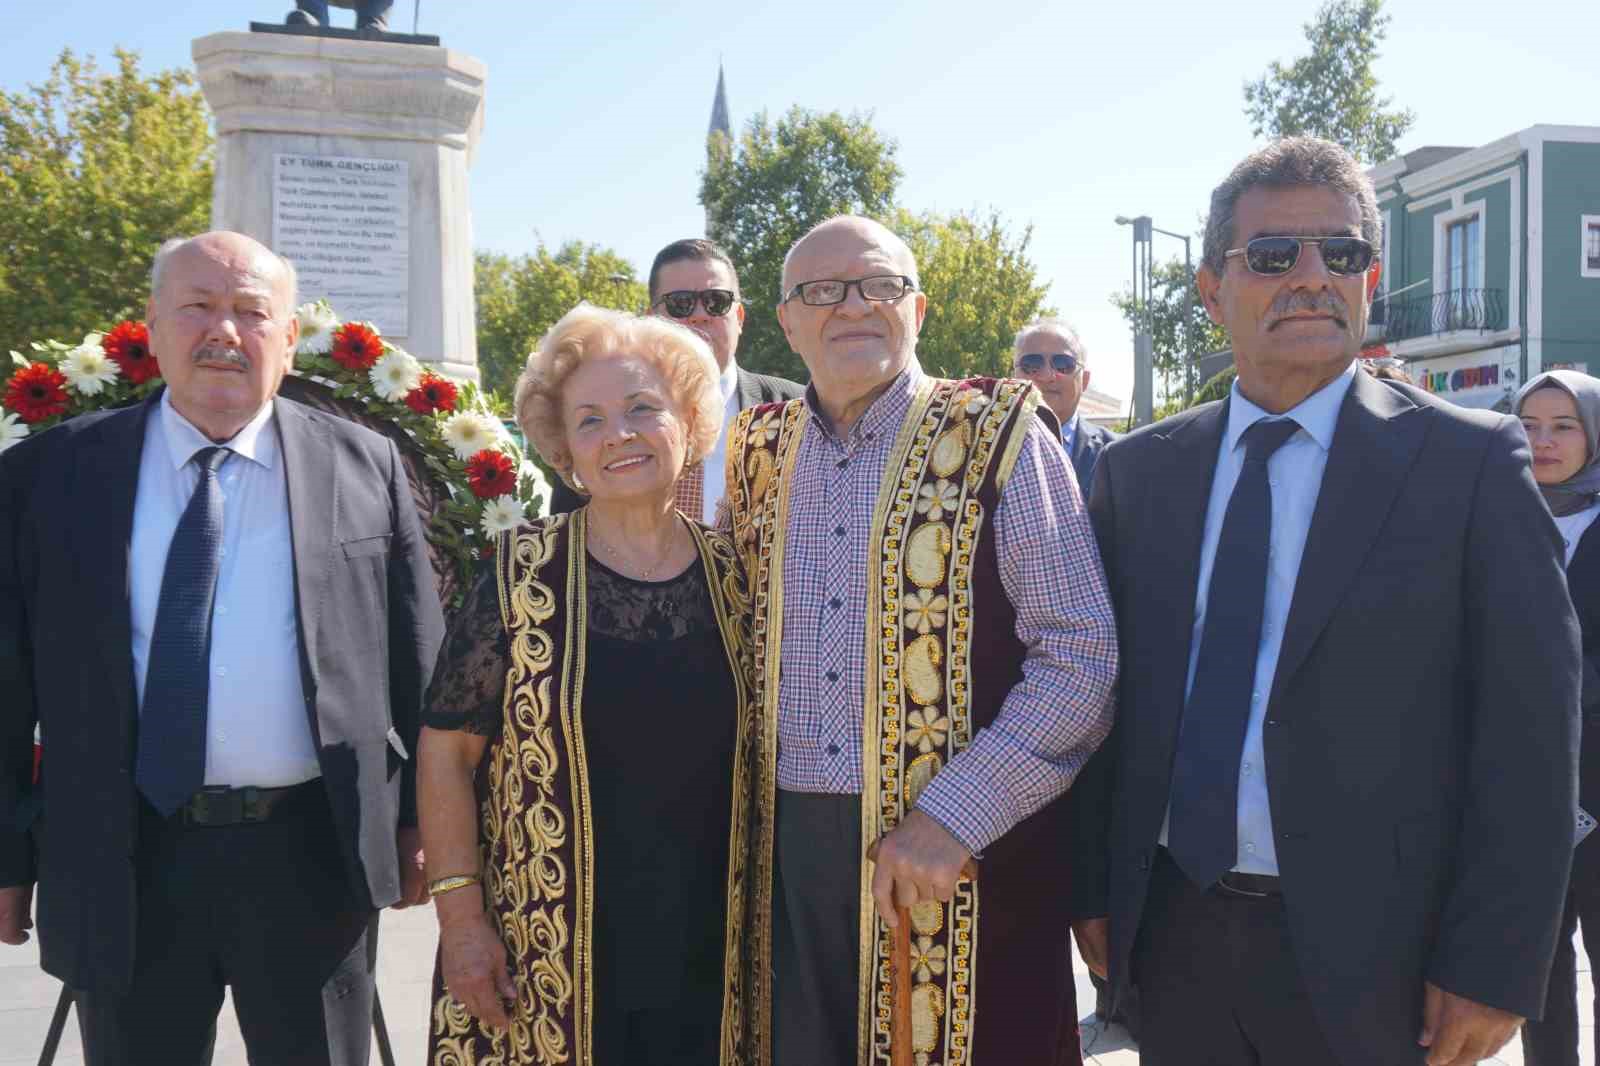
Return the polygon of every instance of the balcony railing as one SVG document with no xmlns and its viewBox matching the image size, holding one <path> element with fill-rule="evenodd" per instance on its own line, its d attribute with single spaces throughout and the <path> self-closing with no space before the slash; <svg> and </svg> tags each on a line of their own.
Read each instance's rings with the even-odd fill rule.
<svg viewBox="0 0 1600 1066">
<path fill-rule="evenodd" d="M 1457 289 L 1426 295 L 1390 299 L 1380 295 L 1374 302 L 1370 318 L 1371 324 L 1384 326 L 1384 339 L 1392 342 L 1459 330 L 1492 331 L 1506 329 L 1507 323 L 1505 291 L 1497 289 Z"/>
</svg>

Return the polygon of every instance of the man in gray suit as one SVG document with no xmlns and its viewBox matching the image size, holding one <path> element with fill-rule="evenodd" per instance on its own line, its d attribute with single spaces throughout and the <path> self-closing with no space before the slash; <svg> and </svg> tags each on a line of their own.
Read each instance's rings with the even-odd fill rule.
<svg viewBox="0 0 1600 1066">
<path fill-rule="evenodd" d="M 1072 462 L 1083 496 L 1089 497 L 1094 469 L 1101 450 L 1117 436 L 1111 431 L 1082 420 L 1078 410 L 1083 394 L 1088 390 L 1091 378 L 1086 349 L 1074 329 L 1064 321 L 1054 318 L 1041 318 L 1023 327 L 1015 337 L 1013 365 L 1018 375 L 1033 382 L 1060 423 L 1063 446 Z"/>
<path fill-rule="evenodd" d="M 1249 155 L 1213 193 L 1197 287 L 1210 316 L 1229 330 L 1239 374 L 1230 396 L 1136 431 L 1105 448 L 1089 505 L 1115 604 L 1124 659 L 1114 731 L 1073 791 L 1078 854 L 1099 858 L 1082 872 L 1110 919 L 1078 930 L 1105 945 L 1114 986 L 1138 986 L 1145 1065 L 1462 1066 L 1492 1055 L 1543 1005 L 1574 843 L 1580 635 L 1564 582 L 1562 542 L 1531 477 L 1528 446 L 1515 418 L 1452 407 L 1406 384 L 1379 381 L 1355 368 L 1379 271 L 1380 222 L 1371 181 L 1347 151 L 1326 141 L 1293 137 Z"/>
</svg>

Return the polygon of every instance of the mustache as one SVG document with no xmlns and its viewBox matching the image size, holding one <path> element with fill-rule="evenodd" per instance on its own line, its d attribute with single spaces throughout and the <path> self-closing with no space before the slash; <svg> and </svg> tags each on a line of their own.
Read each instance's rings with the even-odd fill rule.
<svg viewBox="0 0 1600 1066">
<path fill-rule="evenodd" d="M 1349 321 L 1348 307 L 1338 294 L 1330 290 L 1315 292 L 1307 290 L 1291 290 L 1277 297 L 1269 309 L 1273 319 L 1268 329 L 1273 329 L 1283 320 L 1293 315 L 1309 312 L 1325 314 L 1335 319 L 1341 327 L 1347 326 Z"/>
<path fill-rule="evenodd" d="M 222 363 L 247 371 L 253 366 L 249 357 L 243 350 L 211 345 L 205 345 L 192 352 L 191 363 L 198 364 L 203 362 Z"/>
</svg>

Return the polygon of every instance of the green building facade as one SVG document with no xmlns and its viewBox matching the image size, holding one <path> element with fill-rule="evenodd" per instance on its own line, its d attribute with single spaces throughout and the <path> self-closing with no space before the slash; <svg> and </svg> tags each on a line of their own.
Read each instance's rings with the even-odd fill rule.
<svg viewBox="0 0 1600 1066">
<path fill-rule="evenodd" d="M 1371 168 L 1383 225 L 1382 275 L 1363 354 L 1389 354 L 1405 362 L 1407 371 L 1424 387 L 1458 404 L 1505 409 L 1522 383 L 1543 370 L 1566 366 L 1600 376 L 1600 128 L 1540 125 L 1477 148 L 1426 147 Z"/>
</svg>

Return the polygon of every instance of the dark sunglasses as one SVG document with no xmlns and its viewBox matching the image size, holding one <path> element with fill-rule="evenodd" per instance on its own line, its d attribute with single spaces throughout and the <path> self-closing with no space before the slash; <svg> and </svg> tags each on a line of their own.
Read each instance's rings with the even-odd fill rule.
<svg viewBox="0 0 1600 1066">
<path fill-rule="evenodd" d="M 1052 354 L 1030 353 L 1017 358 L 1017 366 L 1024 374 L 1035 375 L 1043 372 L 1047 363 L 1057 374 L 1068 375 L 1075 373 L 1080 365 L 1078 359 L 1070 353 L 1058 353 Z"/>
<path fill-rule="evenodd" d="M 1226 250 L 1225 258 L 1243 255 L 1247 269 L 1257 275 L 1271 277 L 1287 274 L 1295 268 L 1304 245 L 1319 245 L 1323 263 L 1330 274 L 1337 276 L 1351 276 L 1365 273 L 1371 266 L 1375 254 L 1372 244 L 1361 238 L 1345 236 L 1314 237 L 1264 236 L 1251 239 L 1243 248 Z"/>
<path fill-rule="evenodd" d="M 653 306 L 662 306 L 671 317 L 678 319 L 689 318 L 694 314 L 696 303 L 702 303 L 707 314 L 714 317 L 720 317 L 729 311 L 736 299 L 732 291 L 721 289 L 679 290 L 668 292 L 659 297 Z"/>
</svg>

